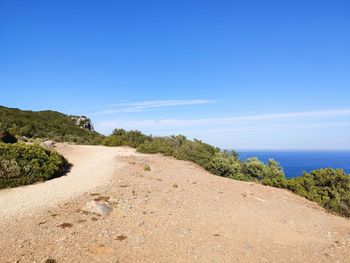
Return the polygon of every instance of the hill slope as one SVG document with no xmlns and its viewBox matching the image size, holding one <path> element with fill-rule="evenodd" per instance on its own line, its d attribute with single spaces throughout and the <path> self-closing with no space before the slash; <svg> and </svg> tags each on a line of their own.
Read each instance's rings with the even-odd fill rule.
<svg viewBox="0 0 350 263">
<path fill-rule="evenodd" d="M 109 148 L 98 146 L 59 145 L 58 150 L 74 165 L 70 175 L 41 184 L 11 189 L 0 194 L 0 204 L 3 200 L 4 214 L 7 209 L 19 209 L 26 212 L 0 222 L 0 232 L 2 232 L 0 262 L 44 262 L 49 257 L 59 262 L 294 262 L 350 262 L 350 220 L 328 214 L 320 207 L 287 191 L 248 182 L 237 181 L 212 175 L 196 165 L 192 163 L 158 155 L 148 155 L 138 154 L 128 148 Z M 102 217 L 81 211 L 86 203 L 94 199 L 105 200 L 114 209 L 108 216 Z M 100 184 L 103 180 L 106 184 L 95 189 L 85 188 L 82 197 L 74 194 L 86 180 Z M 46 193 L 53 184 L 56 202 L 52 202 L 50 195 L 45 195 L 42 201 L 34 192 Z M 32 214 L 28 211 L 26 205 L 33 208 L 38 205 L 43 207 Z M 102 180 L 100 172 L 104 169 L 110 170 L 109 175 Z M 16 202 L 16 193 L 27 202 Z M 23 198 L 30 192 L 34 193 L 27 198 Z M 35 197 L 39 202 L 29 202 Z M 151 171 L 145 170 L 145 166 L 150 166 Z M 116 169 L 113 177 L 112 169 Z"/>
<path fill-rule="evenodd" d="M 93 144 L 100 143 L 102 136 L 94 131 L 90 120 L 84 116 L 73 116 L 53 111 L 25 111 L 18 109 L 0 106 L 0 130 L 7 130 L 20 137 L 25 136 L 29 138 L 39 138 L 52 139 L 56 141 L 68 141 L 85 144 Z"/>
</svg>

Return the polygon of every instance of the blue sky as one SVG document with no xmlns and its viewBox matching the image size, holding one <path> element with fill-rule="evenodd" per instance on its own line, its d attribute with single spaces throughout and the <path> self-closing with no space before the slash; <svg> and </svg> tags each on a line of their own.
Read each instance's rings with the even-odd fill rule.
<svg viewBox="0 0 350 263">
<path fill-rule="evenodd" d="M 350 2 L 337 0 L 319 1 L 137 1 L 29 1 L 1 0 L 0 8 L 0 105 L 36 110 L 51 109 L 70 114 L 85 114 L 92 118 L 97 130 L 107 134 L 114 128 L 138 129 L 150 134 L 161 135 L 182 133 L 191 138 L 195 137 L 224 148 L 350 148 Z"/>
</svg>

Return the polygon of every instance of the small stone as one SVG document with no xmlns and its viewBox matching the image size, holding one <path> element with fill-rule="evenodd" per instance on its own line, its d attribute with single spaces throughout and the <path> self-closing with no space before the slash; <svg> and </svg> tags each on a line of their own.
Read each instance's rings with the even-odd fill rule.
<svg viewBox="0 0 350 263">
<path fill-rule="evenodd" d="M 73 227 L 73 224 L 69 223 L 62 223 L 62 224 L 57 227 L 59 227 L 64 228 L 62 229 L 69 228 Z"/>
<path fill-rule="evenodd" d="M 111 213 L 113 209 L 109 206 L 103 203 L 102 203 L 95 201 L 91 201 L 86 203 L 84 210 L 90 213 L 93 213 L 98 215 L 105 216 Z"/>
<path fill-rule="evenodd" d="M 47 147 L 49 148 L 54 146 L 55 145 L 53 141 L 49 140 L 42 142 L 42 146 Z"/>
<path fill-rule="evenodd" d="M 58 262 L 54 259 L 49 257 L 45 259 L 45 263 L 54 263 Z"/>
<path fill-rule="evenodd" d="M 120 235 L 115 238 L 119 241 L 122 241 L 126 239 L 127 237 L 128 236 Z"/>
</svg>

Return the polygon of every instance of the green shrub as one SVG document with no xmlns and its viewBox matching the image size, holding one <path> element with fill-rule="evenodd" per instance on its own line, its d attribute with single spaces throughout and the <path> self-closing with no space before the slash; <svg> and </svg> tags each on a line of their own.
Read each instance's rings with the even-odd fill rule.
<svg viewBox="0 0 350 263">
<path fill-rule="evenodd" d="M 37 144 L 29 145 L 21 143 L 11 144 L 6 144 L 0 143 L 0 188 L 11 187 L 22 185 L 31 184 L 36 182 L 48 180 L 62 175 L 67 172 L 69 166 L 67 161 L 60 155 L 57 152 L 44 148 Z"/>
<path fill-rule="evenodd" d="M 242 173 L 242 167 L 241 163 L 232 156 L 229 156 L 223 152 L 217 152 L 219 153 L 215 153 L 214 157 L 213 157 L 211 162 L 210 169 L 209 169 L 213 174 L 234 179 L 240 180 L 244 180 L 244 179 L 248 180 L 248 176 L 246 179 Z"/>
<path fill-rule="evenodd" d="M 254 180 L 262 180 L 265 176 L 267 172 L 267 170 L 265 164 L 255 157 L 251 157 L 246 160 L 243 165 L 243 173 Z"/>
<path fill-rule="evenodd" d="M 285 188 L 287 184 L 285 176 L 283 169 L 280 165 L 279 163 L 272 159 L 270 159 L 267 164 L 265 170 L 265 175 L 261 182 L 265 185 L 273 186 L 274 187 Z"/>
<path fill-rule="evenodd" d="M 173 145 L 171 137 L 155 137 L 151 139 L 153 140 L 148 140 L 146 141 L 137 148 L 137 151 L 143 153 L 147 153 L 151 154 L 158 153 L 164 154 L 166 156 L 173 156 L 174 152 L 174 149 L 172 145 Z"/>
<path fill-rule="evenodd" d="M 286 182 L 285 176 L 283 170 L 279 164 L 275 160 L 270 159 L 266 165 L 255 157 L 248 159 L 244 162 L 239 161 L 235 152 L 232 153 L 225 151 L 223 152 L 216 153 L 212 159 L 211 166 L 209 170 L 214 174 L 225 177 L 238 180 L 251 181 L 255 181 L 260 182 L 266 185 L 277 187 L 284 187 Z"/>
<path fill-rule="evenodd" d="M 208 170 L 210 166 L 212 159 L 216 153 L 220 151 L 219 149 L 195 139 L 194 141 L 186 140 L 182 142 L 180 146 L 176 148 L 174 157 L 178 159 L 183 160 L 191 161 L 203 167 Z"/>
<path fill-rule="evenodd" d="M 184 160 L 191 161 L 209 170 L 210 168 L 212 159 L 215 154 L 220 151 L 219 149 L 210 145 L 197 140 L 192 141 L 187 139 L 185 136 L 179 135 L 180 136 L 160 137 L 156 137 L 146 141 L 137 148 L 138 151 L 144 153 L 159 153 L 163 154 L 167 156 L 172 156 L 180 160 Z"/>
<path fill-rule="evenodd" d="M 115 129 L 111 135 L 107 137 L 102 140 L 102 144 L 106 146 L 128 146 L 136 148 L 147 140 L 149 140 L 152 138 L 149 136 L 147 136 L 143 134 L 139 131 L 134 130 L 128 131 L 123 130 L 125 129 Z"/>
<path fill-rule="evenodd" d="M 340 169 L 335 169 L 327 168 L 312 171 L 311 173 L 305 173 L 301 176 L 289 180 L 287 187 L 290 190 L 312 201 L 316 202 L 330 211 L 336 213 L 350 217 L 350 176 L 344 173 L 344 171 Z"/>
</svg>

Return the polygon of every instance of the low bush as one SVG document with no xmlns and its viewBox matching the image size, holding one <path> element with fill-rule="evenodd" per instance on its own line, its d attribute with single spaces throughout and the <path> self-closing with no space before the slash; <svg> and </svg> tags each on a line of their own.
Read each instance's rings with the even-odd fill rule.
<svg viewBox="0 0 350 263">
<path fill-rule="evenodd" d="M 143 153 L 148 153 L 152 154 L 156 153 L 160 153 L 166 156 L 174 156 L 173 139 L 170 137 L 155 137 L 150 140 L 146 141 L 137 148 L 137 151 Z"/>
<path fill-rule="evenodd" d="M 263 179 L 261 180 L 262 184 L 280 188 L 286 188 L 287 184 L 287 180 L 284 173 L 283 169 L 280 165 L 279 163 L 272 159 L 270 159 L 267 163 L 265 169 L 266 173 Z"/>
<path fill-rule="evenodd" d="M 201 141 L 197 140 L 192 141 L 187 139 L 185 136 L 181 136 L 160 137 L 156 137 L 146 141 L 137 148 L 138 151 L 144 153 L 161 153 L 167 156 L 172 156 L 180 160 L 184 160 L 191 161 L 209 170 L 210 168 L 211 161 L 215 154 L 220 151 L 220 149 L 212 146 Z"/>
<path fill-rule="evenodd" d="M 263 179 L 267 173 L 267 169 L 264 163 L 259 160 L 258 158 L 254 157 L 250 158 L 248 158 L 243 164 L 243 173 L 247 176 L 253 180 L 255 180 L 259 181 Z"/>
<path fill-rule="evenodd" d="M 68 171 L 69 167 L 67 160 L 56 152 L 45 148 L 37 144 L 30 145 L 21 143 L 9 144 L 0 143 L 0 188 L 13 187 L 21 185 L 25 185 L 47 180 L 63 175 Z"/>
<path fill-rule="evenodd" d="M 242 166 L 241 162 L 231 156 L 228 155 L 223 152 L 219 152 L 214 155 L 214 156 L 211 161 L 210 167 L 209 171 L 216 175 L 217 175 L 234 179 L 240 180 L 244 180 L 248 181 L 250 178 L 242 173 Z"/>
<path fill-rule="evenodd" d="M 213 159 L 214 155 L 218 152 L 220 152 L 220 149 L 212 146 L 201 141 L 195 139 L 194 141 L 188 140 L 184 137 L 185 139 L 179 146 L 175 148 L 175 152 L 174 157 L 178 159 L 183 160 L 191 161 L 203 167 L 208 170 L 210 169 L 211 160 Z"/>
<path fill-rule="evenodd" d="M 247 181 L 253 181 L 261 183 L 267 185 L 277 187 L 284 187 L 286 184 L 286 179 L 282 168 L 274 159 L 270 159 L 266 165 L 255 157 L 250 158 L 243 162 L 237 159 L 237 156 L 235 152 L 228 154 L 224 152 L 220 152 L 216 153 L 212 160 L 209 170 L 214 174 L 221 176 L 227 177 L 233 179 Z"/>
<path fill-rule="evenodd" d="M 149 136 L 147 136 L 143 134 L 139 131 L 134 130 L 128 131 L 123 130 L 125 129 L 115 129 L 111 135 L 107 137 L 102 140 L 102 144 L 106 146 L 128 146 L 136 148 L 147 140 L 149 140 L 152 138 Z"/>
<path fill-rule="evenodd" d="M 331 212 L 340 214 L 349 217 L 350 215 L 350 175 L 348 175 L 341 169 L 335 169 L 327 168 L 312 171 L 311 173 L 305 173 L 301 176 L 288 180 L 287 188 L 292 191 L 308 199 L 317 203 Z"/>
</svg>

